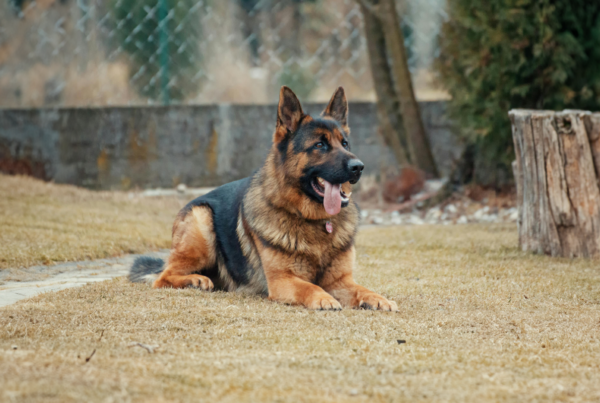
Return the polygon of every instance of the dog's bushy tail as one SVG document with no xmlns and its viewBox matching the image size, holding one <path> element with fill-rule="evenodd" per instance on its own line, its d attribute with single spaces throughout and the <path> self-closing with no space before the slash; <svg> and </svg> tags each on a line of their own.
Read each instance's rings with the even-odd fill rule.
<svg viewBox="0 0 600 403">
<path fill-rule="evenodd" d="M 145 283 L 152 284 L 157 279 L 159 275 L 164 269 L 164 262 L 162 259 L 145 256 L 137 258 L 132 265 L 129 276 L 129 281 L 136 283 Z"/>
</svg>

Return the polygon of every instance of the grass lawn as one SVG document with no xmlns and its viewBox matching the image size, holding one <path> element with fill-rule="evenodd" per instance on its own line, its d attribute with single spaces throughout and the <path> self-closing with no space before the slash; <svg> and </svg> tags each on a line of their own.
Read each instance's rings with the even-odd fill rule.
<svg viewBox="0 0 600 403">
<path fill-rule="evenodd" d="M 0 401 L 79 402 L 83 401 L 144 402 L 189 401 L 214 402 L 365 402 L 444 401 L 459 402 L 600 401 L 600 269 L 597 261 L 555 259 L 521 253 L 516 247 L 516 229 L 512 224 L 370 228 L 361 230 L 358 237 L 358 266 L 354 274 L 359 282 L 398 302 L 400 313 L 345 310 L 338 312 L 313 312 L 300 307 L 284 306 L 258 297 L 229 293 L 205 293 L 195 290 L 155 290 L 120 279 L 40 296 L 0 309 Z M 41 198 L 49 204 L 46 215 L 31 195 L 17 195 L 31 207 L 12 207 L 35 214 L 43 224 L 36 226 L 34 218 L 2 213 L 2 226 L 18 236 L 13 248 L 52 233 L 54 248 L 38 246 L 2 261 L 6 265 L 39 261 L 43 249 L 50 260 L 95 255 L 168 244 L 170 220 L 177 208 L 161 212 L 160 201 L 139 203 L 120 197 L 77 191 L 68 196 L 42 193 Z M 153 354 L 130 344 L 137 342 L 160 347 Z M 79 253 L 61 242 L 75 242 Z M 85 238 L 101 229 L 101 237 Z M 3 242 L 13 239 L 2 233 Z M 114 237 L 114 250 L 107 246 Z M 135 239 L 127 244 L 129 232 Z"/>
<path fill-rule="evenodd" d="M 27 177 L 0 175 L 0 269 L 29 266 L 57 262 L 111 257 L 126 253 L 136 253 L 154 249 L 171 247 L 171 226 L 178 211 L 188 200 L 175 198 L 144 198 L 135 193 L 119 192 L 94 192 L 72 186 L 47 183 Z"/>
</svg>

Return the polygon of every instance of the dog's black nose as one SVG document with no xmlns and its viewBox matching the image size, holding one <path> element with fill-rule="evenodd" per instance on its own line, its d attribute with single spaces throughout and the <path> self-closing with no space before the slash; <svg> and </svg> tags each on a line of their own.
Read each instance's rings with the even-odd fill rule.
<svg viewBox="0 0 600 403">
<path fill-rule="evenodd" d="M 348 169 L 353 173 L 351 174 L 357 175 L 361 174 L 364 168 L 364 164 L 358 159 L 353 159 L 348 162 Z"/>
</svg>

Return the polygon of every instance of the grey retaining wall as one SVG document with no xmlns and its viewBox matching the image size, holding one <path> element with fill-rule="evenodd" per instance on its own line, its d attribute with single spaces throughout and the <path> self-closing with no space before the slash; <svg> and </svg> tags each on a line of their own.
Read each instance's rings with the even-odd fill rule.
<svg viewBox="0 0 600 403">
<path fill-rule="evenodd" d="M 32 109 L 0 110 L 0 172 L 32 175 L 39 178 L 97 189 L 126 189 L 132 187 L 171 187 L 181 182 L 191 186 L 214 186 L 247 176 L 261 165 L 269 149 L 276 116 L 276 105 L 210 105 L 198 106 Z M 377 128 L 376 107 L 371 103 L 350 103 L 350 122 L 353 152 L 365 162 L 367 174 L 377 173 L 383 161 L 393 162 L 393 156 L 387 148 L 381 146 L 376 136 Z M 445 102 L 423 102 L 421 106 L 424 121 L 440 171 L 447 175 L 463 149 L 451 131 L 445 112 Z M 319 114 L 325 105 L 309 104 L 304 106 L 308 113 Z"/>
</svg>

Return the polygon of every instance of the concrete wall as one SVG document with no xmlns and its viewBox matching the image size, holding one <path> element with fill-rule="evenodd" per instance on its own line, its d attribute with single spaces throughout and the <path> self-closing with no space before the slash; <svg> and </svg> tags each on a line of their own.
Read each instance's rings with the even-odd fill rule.
<svg viewBox="0 0 600 403">
<path fill-rule="evenodd" d="M 27 174 L 59 183 L 68 183 L 95 189 L 116 189 L 160 187 L 171 187 L 183 182 L 189 186 L 214 186 L 247 176 L 260 167 L 269 149 L 276 116 L 276 105 L 210 105 L 194 106 L 46 109 L 24 109 L 0 110 L 0 172 Z M 393 163 L 393 156 L 387 148 L 381 146 L 377 138 L 377 122 L 375 105 L 371 103 L 350 103 L 351 144 L 354 153 L 365 162 L 367 174 L 377 173 L 382 163 Z M 425 126 L 432 145 L 434 156 L 442 173 L 447 175 L 463 149 L 456 139 L 445 116 L 445 102 L 426 102 L 421 104 Z M 320 113 L 324 105 L 305 105 L 306 112 L 313 114 Z"/>
</svg>

